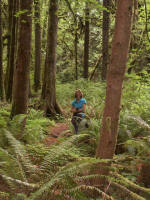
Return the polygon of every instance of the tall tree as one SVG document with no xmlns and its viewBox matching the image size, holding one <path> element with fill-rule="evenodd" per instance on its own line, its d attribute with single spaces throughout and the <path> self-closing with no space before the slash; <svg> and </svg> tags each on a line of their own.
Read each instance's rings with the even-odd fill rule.
<svg viewBox="0 0 150 200">
<path fill-rule="evenodd" d="M 11 37 L 12 24 L 13 14 L 13 4 L 14 0 L 8 0 L 8 28 L 7 32 L 8 30 L 8 35 L 7 40 L 8 38 L 7 47 L 7 66 L 5 78 L 5 93 L 7 93 L 8 89 L 9 70 L 10 56 L 11 39 Z"/>
<path fill-rule="evenodd" d="M 57 113 L 61 114 L 61 110 L 56 100 L 56 56 L 57 38 L 58 20 L 57 11 L 58 13 L 58 0 L 50 0 L 49 9 L 49 16 L 48 29 L 47 46 L 47 50 L 45 66 L 46 74 L 46 116 L 55 117 Z"/>
<path fill-rule="evenodd" d="M 120 107 L 121 98 L 123 82 L 125 72 L 128 53 L 129 48 L 131 31 L 132 17 L 133 0 L 119 0 L 118 2 L 116 14 L 116 21 L 114 37 L 113 36 L 112 52 L 110 64 L 108 71 L 107 78 L 107 84 L 105 104 L 104 112 L 102 121 L 102 125 L 99 143 L 97 150 L 97 156 L 103 159 L 112 159 L 114 155 L 117 141 L 118 130 L 118 126 L 121 108 Z"/>
<path fill-rule="evenodd" d="M 75 79 L 78 80 L 78 23 L 77 14 L 75 13 L 74 12 L 69 1 L 67 0 L 65 0 L 67 5 L 69 9 L 72 14 L 74 22 L 75 29 L 74 32 L 74 47 L 75 61 Z M 75 1 L 75 8 L 77 5 L 77 1 Z"/>
<path fill-rule="evenodd" d="M 40 16 L 40 0 L 34 0 L 34 4 L 35 12 L 34 10 L 35 24 L 35 63 L 34 80 L 34 88 L 36 92 L 38 92 L 36 91 L 40 88 L 41 76 L 41 33 Z"/>
<path fill-rule="evenodd" d="M 15 115 L 19 114 L 23 114 L 27 112 L 28 104 L 29 84 L 29 69 L 31 53 L 31 47 L 32 27 L 32 15 L 31 17 L 32 9 L 32 0 L 28 0 L 24 1 L 25 0 L 20 0 L 20 11 L 22 11 L 19 18 L 19 24 L 18 41 L 18 45 L 16 63 L 15 71 L 14 76 L 13 95 L 13 100 L 11 116 L 13 117 Z"/>
<path fill-rule="evenodd" d="M 77 22 L 74 23 L 76 24 L 75 28 L 75 36 L 74 40 L 75 52 L 75 79 L 78 80 L 78 35 L 77 26 Z M 75 20 L 77 21 L 77 19 Z"/>
<path fill-rule="evenodd" d="M 45 100 L 46 96 L 46 84 L 47 80 L 46 82 L 47 71 L 46 66 L 47 68 L 47 53 L 46 53 L 44 67 L 43 75 L 42 80 L 42 86 L 41 99 L 44 100 Z"/>
<path fill-rule="evenodd" d="M 2 62 L 3 58 L 3 47 L 2 43 L 3 45 L 2 36 L 2 11 L 1 7 L 2 3 L 1 0 L 0 1 L 0 100 L 3 100 L 4 98 L 4 90 L 3 75 L 3 60 Z"/>
<path fill-rule="evenodd" d="M 102 58 L 102 76 L 101 74 L 102 80 L 106 80 L 107 69 L 109 58 L 108 46 L 109 42 L 109 35 L 110 19 L 110 14 L 109 10 L 110 8 L 110 4 L 111 0 L 103 0 L 103 5 L 106 10 L 103 11 L 103 22 L 102 37 L 103 37 L 102 42 L 102 53 L 103 57 Z"/>
<path fill-rule="evenodd" d="M 17 17 L 15 15 L 17 11 L 18 3 L 19 5 L 18 0 L 12 0 L 13 4 L 12 5 L 12 10 L 11 27 L 10 44 L 9 53 L 9 57 L 8 61 L 9 60 L 7 72 L 6 90 L 6 99 L 7 101 L 11 101 L 12 99 L 12 94 L 13 82 L 13 78 L 15 62 L 16 45 L 17 43 L 16 44 L 17 37 L 16 39 L 17 25 Z"/>
<path fill-rule="evenodd" d="M 88 78 L 88 74 L 89 60 L 89 7 L 88 3 L 86 3 L 85 16 L 85 31 L 84 46 L 84 75 L 83 73 L 84 77 L 84 78 Z"/>
</svg>

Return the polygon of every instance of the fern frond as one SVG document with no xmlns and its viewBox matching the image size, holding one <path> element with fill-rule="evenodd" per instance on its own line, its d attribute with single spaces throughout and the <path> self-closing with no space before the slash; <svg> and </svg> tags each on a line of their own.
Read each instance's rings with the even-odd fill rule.
<svg viewBox="0 0 150 200">
<path fill-rule="evenodd" d="M 148 195 L 150 199 L 150 189 L 137 185 L 128 179 L 119 174 L 118 174 L 114 173 L 116 174 L 112 174 L 119 179 L 120 179 L 121 183 L 121 184 L 125 185 L 127 188 L 131 188 L 129 189 L 131 190 L 142 193 L 144 195 L 142 196 L 147 195 Z"/>
<path fill-rule="evenodd" d="M 3 162 L 2 167 L 1 165 L 1 170 L 0 170 L 1 172 L 3 168 L 4 175 L 8 175 L 15 178 L 20 177 L 18 178 L 25 180 L 23 181 L 27 181 L 26 176 L 23 169 L 21 164 L 20 163 L 12 154 L 8 153 L 8 151 L 1 148 L 0 149 L 0 157 Z M 13 171 L 12 169 L 13 167 Z"/>
<path fill-rule="evenodd" d="M 105 159 L 107 160 L 92 158 L 84 158 L 82 159 L 81 160 L 69 163 L 65 166 L 61 168 L 61 171 L 65 171 L 64 172 L 71 175 L 72 172 L 73 174 L 76 173 L 76 174 L 80 172 L 82 172 L 83 169 L 85 172 L 85 168 L 87 170 L 94 166 L 95 169 L 97 167 L 96 164 L 105 163 L 109 162 L 108 163 L 111 161 L 108 159 L 109 160 Z M 108 168 L 113 170 L 113 168 L 109 166 L 104 166 L 104 168 Z"/>
<path fill-rule="evenodd" d="M 79 178 L 77 178 L 80 172 L 82 175 L 86 168 L 86 170 L 91 169 L 91 165 L 92 167 L 95 163 L 95 165 L 98 163 L 102 162 L 102 163 L 106 162 L 110 162 L 110 160 L 101 160 L 94 158 L 89 158 L 85 159 L 69 163 L 65 166 L 60 168 L 58 172 L 53 174 L 53 177 L 47 183 L 43 183 L 40 189 L 34 193 L 33 193 L 29 199 L 33 199 L 32 200 L 36 199 L 41 196 L 42 196 L 43 192 L 45 194 L 52 190 L 52 189 L 56 184 L 61 185 L 63 185 L 62 189 L 63 191 L 63 188 L 73 187 L 74 186 L 69 183 L 69 182 L 71 179 L 76 186 L 77 184 L 77 179 L 79 180 Z M 96 175 L 93 175 L 93 177 L 96 177 Z M 83 175 L 82 179 L 84 177 Z M 100 177 L 105 177 L 103 176 L 102 176 Z"/>
<path fill-rule="evenodd" d="M 128 116 L 129 119 L 134 119 L 132 120 L 136 121 L 137 124 L 143 128 L 148 129 L 146 130 L 150 131 L 150 127 L 148 123 L 147 125 L 147 122 L 143 120 L 140 116 Z"/>
<path fill-rule="evenodd" d="M 114 200 L 114 198 L 110 196 L 98 188 L 93 186 L 85 185 L 81 185 L 79 186 L 78 186 L 69 190 L 68 191 L 68 192 L 72 192 L 85 191 L 95 191 L 102 195 L 102 197 L 104 197 L 108 199 L 109 200 Z"/>
<path fill-rule="evenodd" d="M 30 194 L 32 195 L 26 200 L 35 200 L 44 193 L 44 194 L 48 192 L 49 189 L 50 191 L 50 189 L 55 183 L 60 181 L 60 176 L 59 178 L 56 174 L 56 177 L 53 177 L 48 183 L 44 184 L 43 185 L 41 188 L 34 193 Z"/>
<path fill-rule="evenodd" d="M 10 132 L 5 129 L 2 130 L 5 132 L 5 136 L 6 136 L 9 142 L 13 148 L 14 152 L 15 152 L 16 158 L 28 171 L 28 172 L 32 172 L 32 173 L 38 170 L 39 169 L 35 169 L 30 160 L 24 147 L 25 146 L 21 144 L 21 142 L 16 139 Z"/>
<path fill-rule="evenodd" d="M 14 179 L 5 175 L 0 174 L 0 178 L 1 177 L 7 181 L 11 181 L 11 182 L 19 184 L 25 186 L 29 188 L 35 189 L 39 188 L 39 185 L 35 184 L 33 184 L 21 181 L 22 180 Z"/>
<path fill-rule="evenodd" d="M 125 192 L 126 196 L 129 196 L 133 198 L 133 200 L 136 200 L 134 199 L 139 200 L 144 200 L 146 199 L 137 194 L 126 188 L 126 187 L 114 182 L 112 182 L 112 186 L 113 185 L 123 192 L 124 194 Z"/>
<path fill-rule="evenodd" d="M 63 142 L 58 145 L 52 145 L 50 149 L 48 154 L 47 155 L 44 159 L 43 163 L 41 165 L 41 169 L 47 171 L 49 173 L 50 170 L 52 170 L 52 166 L 56 165 L 56 162 L 58 166 L 59 165 L 58 162 L 60 163 L 61 161 L 64 162 L 67 155 L 68 158 L 66 159 L 70 158 L 70 153 L 77 152 L 77 150 L 79 155 L 79 150 L 75 147 L 75 143 L 76 143 L 87 136 L 87 134 L 82 134 L 80 135 L 75 135 L 71 137 L 67 140 Z M 77 154 L 76 155 L 77 157 Z"/>
</svg>

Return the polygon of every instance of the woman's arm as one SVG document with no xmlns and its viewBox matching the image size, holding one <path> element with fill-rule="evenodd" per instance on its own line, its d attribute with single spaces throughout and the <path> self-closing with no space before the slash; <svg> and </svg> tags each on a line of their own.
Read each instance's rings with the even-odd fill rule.
<svg viewBox="0 0 150 200">
<path fill-rule="evenodd" d="M 85 105 L 84 103 L 81 109 L 76 109 L 77 114 L 78 113 L 83 112 L 85 112 L 86 103 Z"/>
<path fill-rule="evenodd" d="M 86 104 L 83 104 L 82 109 L 77 109 L 73 106 L 72 105 L 71 111 L 72 113 L 76 113 L 85 112 Z"/>
<path fill-rule="evenodd" d="M 75 107 L 73 106 L 72 105 L 71 111 L 72 113 L 76 113 L 77 111 Z"/>
<path fill-rule="evenodd" d="M 83 104 L 82 111 L 85 112 L 86 104 Z"/>
</svg>

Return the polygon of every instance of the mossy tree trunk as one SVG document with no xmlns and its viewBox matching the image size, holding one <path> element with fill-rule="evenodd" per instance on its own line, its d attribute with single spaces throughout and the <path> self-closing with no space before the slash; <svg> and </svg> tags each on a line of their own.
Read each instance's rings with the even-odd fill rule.
<svg viewBox="0 0 150 200">
<path fill-rule="evenodd" d="M 31 53 L 31 47 L 32 27 L 32 15 L 31 17 L 32 9 L 32 0 L 28 0 L 24 1 L 25 0 L 20 0 L 20 10 L 25 12 L 20 15 L 19 19 L 19 23 L 18 42 L 18 46 L 16 62 L 14 77 L 13 94 L 13 100 L 11 116 L 13 117 L 14 115 L 27 113 L 28 104 L 29 84 L 29 69 Z"/>
<path fill-rule="evenodd" d="M 43 76 L 42 81 L 43 79 L 42 83 L 42 87 L 41 98 L 43 100 L 45 100 L 46 96 L 46 82 L 47 68 L 46 70 L 47 63 L 46 65 L 47 61 L 47 55 L 46 53 L 44 67 Z"/>
<path fill-rule="evenodd" d="M 107 71 L 109 59 L 109 50 L 108 52 L 109 44 L 109 36 L 110 20 L 110 11 L 109 13 L 110 5 L 110 0 L 103 0 L 103 5 L 106 10 L 103 11 L 103 21 L 102 38 L 103 38 L 102 41 L 102 76 L 101 74 L 102 80 L 106 80 Z"/>
<path fill-rule="evenodd" d="M 112 53 L 110 63 L 107 76 L 107 84 L 105 104 L 104 112 L 102 122 L 102 127 L 100 133 L 100 138 L 97 150 L 97 157 L 99 157 L 103 159 L 112 159 L 114 155 L 117 142 L 119 120 L 121 107 L 121 98 L 123 82 L 125 72 L 128 53 L 130 41 L 131 29 L 132 20 L 133 0 L 119 0 L 118 2 L 116 14 L 116 21 L 114 37 L 113 36 Z M 105 170 L 101 170 L 100 174 L 104 173 L 108 173 L 108 170 L 104 171 Z"/>
<path fill-rule="evenodd" d="M 89 5 L 90 4 L 86 3 L 85 16 L 85 31 L 84 46 L 84 72 L 83 74 L 84 78 L 88 78 L 88 74 L 89 60 Z"/>
<path fill-rule="evenodd" d="M 2 33 L 2 13 L 1 4 L 1 0 L 0 1 L 0 100 L 3 100 L 4 98 L 4 90 L 3 75 L 3 48 Z"/>
<path fill-rule="evenodd" d="M 57 11 L 58 13 L 58 0 L 50 0 L 49 9 L 49 17 L 48 28 L 47 47 L 47 51 L 45 65 L 46 84 L 45 89 L 46 87 L 46 108 L 45 113 L 46 111 L 46 116 L 51 117 L 55 117 L 57 113 L 60 114 L 61 114 L 61 110 L 56 100 L 56 56 L 57 38 L 58 20 Z"/>
<path fill-rule="evenodd" d="M 74 40 L 75 54 L 75 79 L 78 80 L 78 34 L 77 27 L 76 25 L 75 36 Z"/>
<path fill-rule="evenodd" d="M 12 24 L 12 18 L 13 14 L 12 16 L 13 8 L 13 1 L 15 0 L 8 0 L 8 27 L 7 31 L 8 31 L 7 41 L 8 39 L 7 44 L 7 67 L 5 77 L 5 81 L 4 79 L 5 85 L 5 94 L 7 93 L 8 87 L 8 80 L 9 68 L 10 52 L 10 48 L 11 44 L 10 46 L 11 40 L 11 32 L 12 28 L 11 30 Z"/>
<path fill-rule="evenodd" d="M 34 0 L 34 5 L 35 11 L 34 9 L 35 25 L 35 63 L 34 80 L 34 86 L 35 92 L 37 92 L 39 88 L 40 90 L 41 74 L 41 32 L 40 15 L 40 0 Z"/>
<path fill-rule="evenodd" d="M 7 77 L 6 84 L 6 99 L 7 101 L 11 101 L 12 99 L 12 93 L 13 83 L 13 79 L 15 63 L 16 48 L 17 48 L 16 44 L 18 43 L 16 43 L 17 37 L 16 39 L 17 33 L 16 35 L 17 29 L 17 17 L 15 15 L 17 11 L 18 3 L 19 3 L 18 0 L 12 0 L 12 16 L 10 17 L 11 21 L 10 23 L 11 28 L 10 33 L 10 43 L 9 52 L 8 65 L 6 79 Z"/>
</svg>

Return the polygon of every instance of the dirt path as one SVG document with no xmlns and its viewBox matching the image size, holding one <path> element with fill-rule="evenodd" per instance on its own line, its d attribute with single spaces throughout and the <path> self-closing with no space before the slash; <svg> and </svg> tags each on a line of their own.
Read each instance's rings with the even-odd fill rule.
<svg viewBox="0 0 150 200">
<path fill-rule="evenodd" d="M 64 133 L 66 131 L 68 135 L 69 131 L 69 127 L 67 123 L 57 123 L 55 127 L 51 127 L 49 132 L 49 136 L 46 138 L 45 142 L 47 146 L 49 146 L 55 143 L 56 142 L 57 142 L 58 137 L 60 137 L 62 133 Z"/>
</svg>

